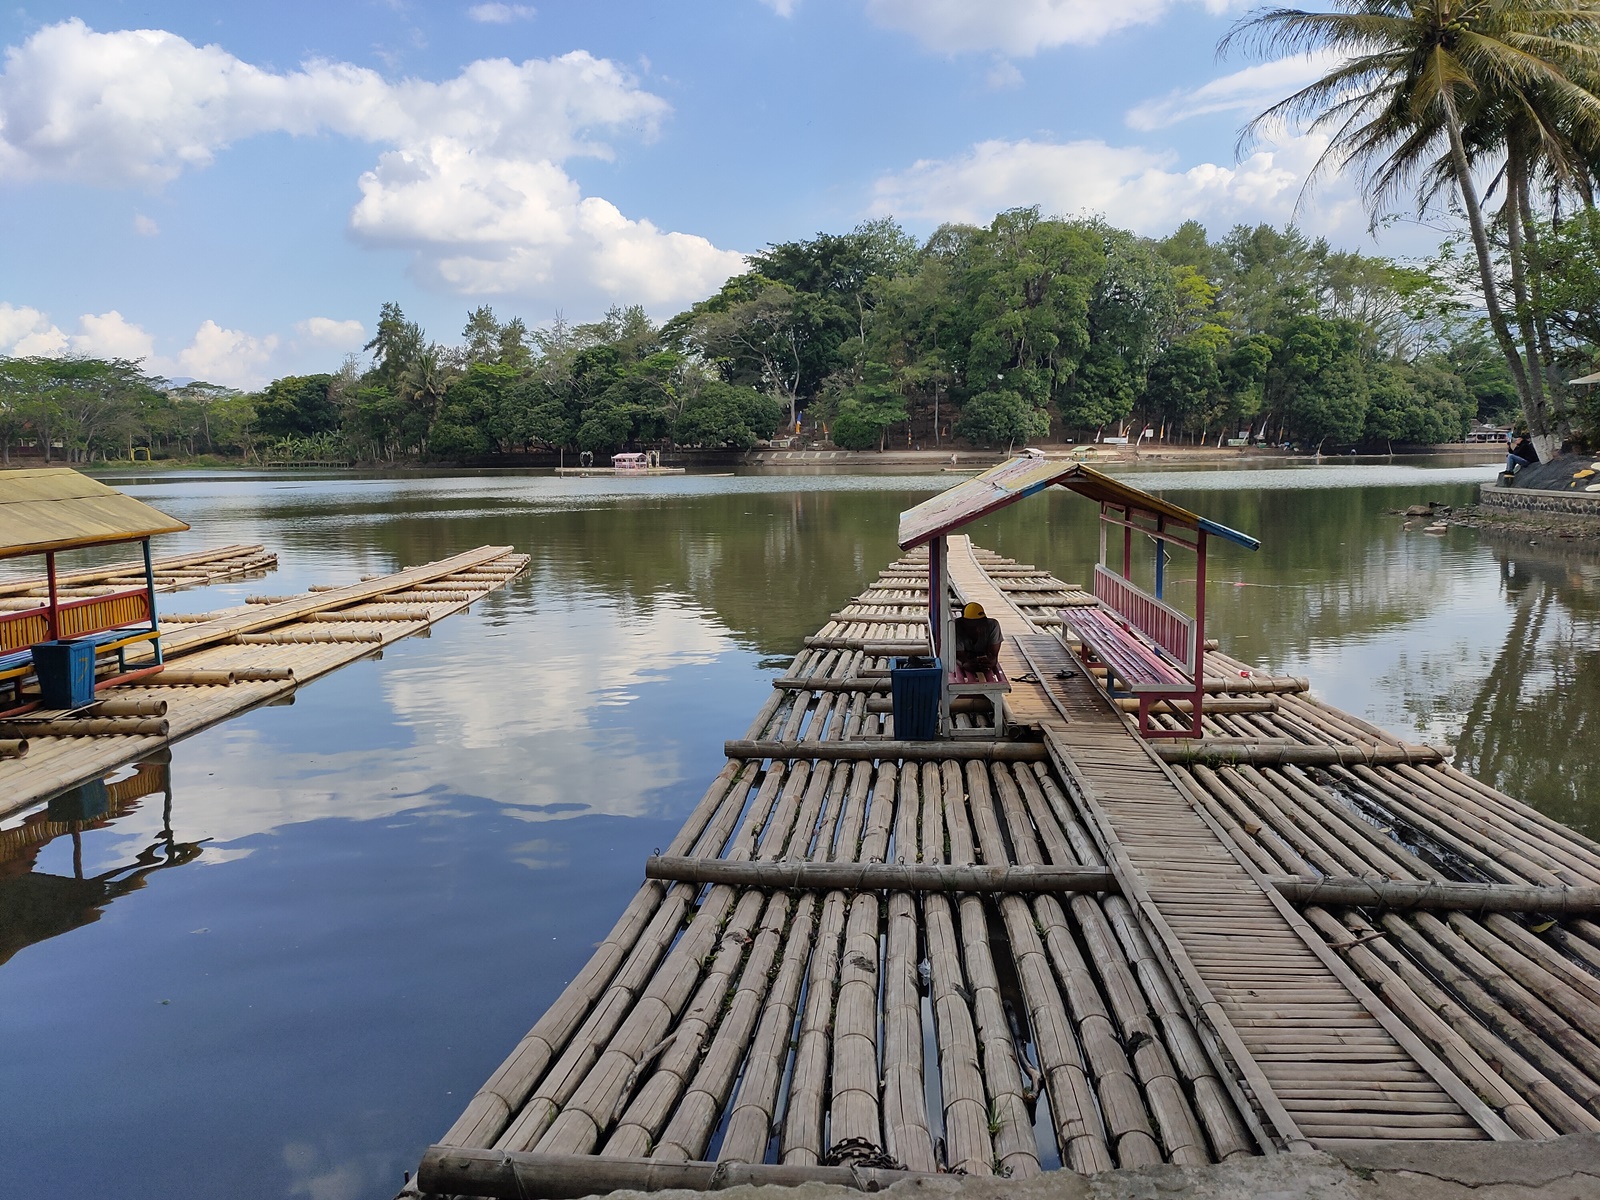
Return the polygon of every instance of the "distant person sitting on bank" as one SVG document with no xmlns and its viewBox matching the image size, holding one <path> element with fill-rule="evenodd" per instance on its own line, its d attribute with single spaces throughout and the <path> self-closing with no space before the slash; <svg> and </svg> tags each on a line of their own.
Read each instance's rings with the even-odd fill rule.
<svg viewBox="0 0 1600 1200">
<path fill-rule="evenodd" d="M 999 669 L 999 651 L 1003 638 L 999 621 L 987 617 L 981 604 L 975 602 L 965 605 L 962 616 L 953 621 L 956 661 L 958 668 L 979 676 Z"/>
<path fill-rule="evenodd" d="M 1538 463 L 1540 458 L 1527 433 L 1523 433 L 1517 441 L 1508 450 L 1505 473 L 1514 474 L 1525 466 Z"/>
</svg>

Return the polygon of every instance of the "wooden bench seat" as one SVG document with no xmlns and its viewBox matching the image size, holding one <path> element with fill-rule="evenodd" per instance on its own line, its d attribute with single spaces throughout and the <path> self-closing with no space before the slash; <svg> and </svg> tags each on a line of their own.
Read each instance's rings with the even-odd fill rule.
<svg viewBox="0 0 1600 1200">
<path fill-rule="evenodd" d="M 1132 694 L 1171 695 L 1188 695 L 1196 689 L 1193 679 L 1130 628 L 1118 615 L 1104 608 L 1084 606 L 1059 610 L 1062 620 Z"/>
<path fill-rule="evenodd" d="M 993 730 L 985 729 L 960 730 L 950 727 L 948 731 L 951 736 L 1003 737 L 1006 726 L 1006 713 L 1004 697 L 1012 688 L 1001 667 L 978 674 L 953 664 L 947 674 L 946 695 L 951 698 L 976 695 L 986 698 L 991 706 L 993 718 Z"/>
</svg>

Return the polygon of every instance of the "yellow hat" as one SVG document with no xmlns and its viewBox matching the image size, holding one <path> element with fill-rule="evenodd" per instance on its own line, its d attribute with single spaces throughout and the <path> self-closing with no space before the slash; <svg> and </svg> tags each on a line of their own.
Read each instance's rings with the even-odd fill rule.
<svg viewBox="0 0 1600 1200">
<path fill-rule="evenodd" d="M 976 602 L 972 602 L 965 605 L 963 612 L 963 617 L 967 619 L 974 619 L 986 617 L 985 611 L 982 605 Z"/>
</svg>

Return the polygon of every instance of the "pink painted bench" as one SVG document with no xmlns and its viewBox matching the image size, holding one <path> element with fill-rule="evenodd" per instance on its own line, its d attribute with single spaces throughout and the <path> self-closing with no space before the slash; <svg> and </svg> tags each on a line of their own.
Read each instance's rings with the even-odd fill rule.
<svg viewBox="0 0 1600 1200">
<path fill-rule="evenodd" d="M 948 673 L 946 693 L 949 697 L 976 695 L 985 697 L 991 705 L 994 729 L 956 730 L 950 729 L 951 736 L 965 736 L 1000 737 L 1004 735 L 1006 724 L 1004 696 L 1012 689 L 1001 667 L 980 674 L 953 665 Z"/>
</svg>

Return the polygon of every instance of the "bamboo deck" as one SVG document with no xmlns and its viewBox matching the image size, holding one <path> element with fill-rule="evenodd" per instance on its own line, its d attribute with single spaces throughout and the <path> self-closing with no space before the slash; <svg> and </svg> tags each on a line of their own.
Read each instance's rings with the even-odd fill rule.
<svg viewBox="0 0 1600 1200">
<path fill-rule="evenodd" d="M 117 701 L 132 709 L 166 706 L 160 715 L 116 716 L 89 725 L 84 718 L 36 711 L 6 722 L 28 741 L 26 758 L 0 758 L 0 817 L 19 811 L 57 792 L 100 777 L 123 764 L 142 759 L 174 741 L 261 704 L 282 698 L 301 684 L 372 653 L 465 608 L 506 583 L 525 567 L 529 558 L 506 547 L 486 546 L 436 562 L 350 585 L 244 605 L 192 619 L 175 616 L 160 619 L 166 666 L 159 674 L 99 692 L 97 702 Z M 35 722 L 53 718 L 52 730 L 69 721 L 81 723 L 87 732 L 71 736 L 32 732 Z M 148 645 L 129 653 L 130 668 L 148 666 Z"/>
<path fill-rule="evenodd" d="M 156 592 L 169 592 L 263 574 L 277 567 L 277 555 L 259 545 L 237 545 L 152 560 Z M 61 600 L 89 598 L 145 585 L 144 561 L 140 559 L 58 573 L 58 594 Z M 18 610 L 36 607 L 49 595 L 45 575 L 0 579 L 0 610 Z"/>
<path fill-rule="evenodd" d="M 951 538 L 952 586 L 1002 621 L 1015 742 L 897 743 L 885 704 L 887 656 L 925 645 L 926 556 L 903 558 L 809 639 L 665 855 L 720 864 L 686 872 L 700 883 L 648 878 L 597 952 L 428 1154 L 409 1192 L 539 1197 L 632 1187 L 837 1179 L 889 1183 L 900 1170 L 1027 1177 L 1058 1166 L 1080 1172 L 1164 1162 L 1187 1164 L 1376 1141 L 1544 1138 L 1600 1128 L 1600 926 L 1594 921 L 1600 846 L 1371 725 L 1310 699 L 1305 680 L 1262 675 L 1219 653 L 1208 654 L 1206 738 L 1190 746 L 1151 748 L 1098 690 L 1059 632 L 1058 608 L 1092 601 L 1075 586 Z M 1560 888 L 1567 915 L 1368 906 L 1291 904 L 1296 881 L 1464 881 L 1527 909 L 1527 887 Z M 879 888 L 805 882 L 809 864 L 905 864 Z M 1002 890 L 990 879 L 1048 872 L 1115 881 L 1104 890 Z M 964 863 L 990 868 L 980 891 L 960 882 Z"/>
</svg>

